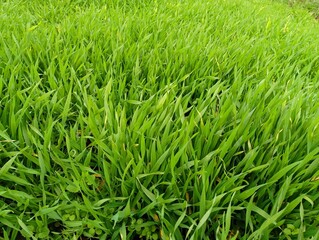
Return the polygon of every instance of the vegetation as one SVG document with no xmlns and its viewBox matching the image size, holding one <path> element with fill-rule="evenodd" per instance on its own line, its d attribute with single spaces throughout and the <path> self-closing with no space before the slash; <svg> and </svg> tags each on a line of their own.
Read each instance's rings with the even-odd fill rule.
<svg viewBox="0 0 319 240">
<path fill-rule="evenodd" d="M 315 0 L 280 0 L 283 2 L 287 3 L 291 6 L 296 6 L 301 7 L 308 10 L 316 19 L 319 19 L 319 1 Z"/>
<path fill-rule="evenodd" d="M 227 0 L 205 1 L 184 0 L 154 1 L 141 0 L 93 1 L 72 0 L 39 1 L 2 1 L 0 8 L 0 239 L 241 239 L 319 239 L 319 233 L 319 81 L 319 30 L 317 21 L 304 10 L 269 1 Z"/>
</svg>

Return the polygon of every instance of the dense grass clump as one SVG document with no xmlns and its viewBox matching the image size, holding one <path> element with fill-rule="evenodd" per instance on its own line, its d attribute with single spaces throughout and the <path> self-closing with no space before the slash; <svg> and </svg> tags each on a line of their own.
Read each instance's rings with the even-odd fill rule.
<svg viewBox="0 0 319 240">
<path fill-rule="evenodd" d="M 181 0 L 161 1 L 132 0 L 120 1 L 14 1 L 1 2 L 0 10 L 0 239 L 265 239 L 319 239 L 319 233 L 319 111 L 319 30 L 318 23 L 303 11 L 270 1 L 225 0 L 209 1 Z"/>
</svg>

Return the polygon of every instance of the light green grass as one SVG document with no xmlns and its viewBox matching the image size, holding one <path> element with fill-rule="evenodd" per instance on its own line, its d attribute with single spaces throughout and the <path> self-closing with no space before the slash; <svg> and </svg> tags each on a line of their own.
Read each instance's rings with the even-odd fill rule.
<svg viewBox="0 0 319 240">
<path fill-rule="evenodd" d="M 132 239 L 139 236 L 146 239 L 319 239 L 319 180 L 319 81 L 319 24 L 304 11 L 269 1 L 224 0 L 210 1 L 145 1 L 141 0 L 113 1 L 27 1 L 14 1 L 1 2 L 0 11 L 0 239 L 116 239 Z"/>
</svg>

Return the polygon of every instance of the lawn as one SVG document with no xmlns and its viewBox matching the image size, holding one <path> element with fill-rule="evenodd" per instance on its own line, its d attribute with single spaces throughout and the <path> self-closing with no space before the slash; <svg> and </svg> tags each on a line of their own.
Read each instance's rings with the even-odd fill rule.
<svg viewBox="0 0 319 240">
<path fill-rule="evenodd" d="M 146 239 L 150 240 L 163 239 L 223 239 L 319 239 L 319 23 L 306 9 L 271 0 L 172 0 L 168 1 L 128 0 L 76 0 L 4 0 L 0 7 L 0 239 Z"/>
</svg>

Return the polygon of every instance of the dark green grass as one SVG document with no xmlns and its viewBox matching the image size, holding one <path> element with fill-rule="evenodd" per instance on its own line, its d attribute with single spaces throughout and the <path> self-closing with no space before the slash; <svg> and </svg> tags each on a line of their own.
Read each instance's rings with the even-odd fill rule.
<svg viewBox="0 0 319 240">
<path fill-rule="evenodd" d="M 281 0 L 279 1 L 284 2 L 288 4 L 289 6 L 293 7 L 297 7 L 306 9 L 308 12 L 318 20 L 319 20 L 319 1 L 317 0 Z"/>
<path fill-rule="evenodd" d="M 283 4 L 261 1 L 147 1 L 52 1 L 43 2 L 35 1 L 4 1 L 0 9 L 0 239 L 94 239 L 275 239 L 318 239 L 319 120 L 318 104 L 319 94 L 318 24 L 312 17 L 297 9 L 291 9 Z"/>
</svg>

